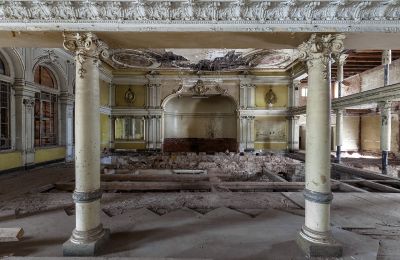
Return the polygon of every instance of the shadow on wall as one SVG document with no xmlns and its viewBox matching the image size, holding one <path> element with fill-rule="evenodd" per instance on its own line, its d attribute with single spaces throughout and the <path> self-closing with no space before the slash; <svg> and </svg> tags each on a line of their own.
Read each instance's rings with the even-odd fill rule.
<svg viewBox="0 0 400 260">
<path fill-rule="evenodd" d="M 165 130 L 164 151 L 199 152 L 218 152 L 228 150 L 233 151 L 237 151 L 237 139 L 236 141 L 237 132 L 236 109 L 235 104 L 229 97 L 219 96 L 208 96 L 204 97 L 188 96 L 172 98 L 167 104 L 165 108 Z"/>
</svg>

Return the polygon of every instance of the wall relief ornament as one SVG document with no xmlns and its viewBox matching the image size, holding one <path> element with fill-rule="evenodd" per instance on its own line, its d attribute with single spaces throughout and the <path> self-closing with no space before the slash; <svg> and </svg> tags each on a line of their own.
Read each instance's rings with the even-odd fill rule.
<svg viewBox="0 0 400 260">
<path fill-rule="evenodd" d="M 211 89 L 208 87 L 206 87 L 203 81 L 199 79 L 191 89 L 190 87 L 191 92 L 198 96 L 203 96 Z"/>
<path fill-rule="evenodd" d="M 125 93 L 124 97 L 126 102 L 130 104 L 133 104 L 135 100 L 136 96 L 134 92 L 133 92 L 130 87 Z"/>
<path fill-rule="evenodd" d="M 267 93 L 266 93 L 265 97 L 265 101 L 267 105 L 271 106 L 277 102 L 277 97 L 275 93 L 273 91 L 271 87 Z"/>
<path fill-rule="evenodd" d="M 9 27 L 11 22 L 21 22 L 21 26 L 28 21 L 43 23 L 53 23 L 66 22 L 62 29 L 82 28 L 82 26 L 76 26 L 77 23 L 83 25 L 92 22 L 142 25 L 134 28 L 134 30 L 164 30 L 156 24 L 170 25 L 179 32 L 179 25 L 191 24 L 193 29 L 200 24 L 209 24 L 207 29 L 222 30 L 235 26 L 241 25 L 241 31 L 259 31 L 272 30 L 276 28 L 281 28 L 283 24 L 291 24 L 290 28 L 296 31 L 306 30 L 321 31 L 329 31 L 332 24 L 342 27 L 341 31 L 347 30 L 352 31 L 383 31 L 392 30 L 399 31 L 397 23 L 400 19 L 400 4 L 398 0 L 369 1 L 351 0 L 331 0 L 323 1 L 293 0 L 256 0 L 252 1 L 238 0 L 213 0 L 209 1 L 191 0 L 148 0 L 126 1 L 101 1 L 85 0 L 67 1 L 62 0 L 58 1 L 3 1 L 0 5 L 0 26 Z M 222 22 L 221 25 L 215 25 L 215 22 Z M 315 29 L 315 25 L 323 27 Z M 143 23 L 151 26 L 144 27 Z M 298 26 L 299 22 L 303 22 L 301 26 Z"/>
<path fill-rule="evenodd" d="M 109 55 L 108 48 L 107 44 L 102 41 L 94 34 L 90 32 L 76 32 L 78 33 L 70 32 L 64 32 L 63 34 L 64 40 L 63 44 L 64 48 L 70 51 L 75 53 L 75 59 L 77 63 L 78 74 L 80 78 L 84 78 L 86 71 L 83 67 L 83 64 L 90 58 L 96 67 L 98 66 L 100 58 L 106 59 Z"/>
</svg>

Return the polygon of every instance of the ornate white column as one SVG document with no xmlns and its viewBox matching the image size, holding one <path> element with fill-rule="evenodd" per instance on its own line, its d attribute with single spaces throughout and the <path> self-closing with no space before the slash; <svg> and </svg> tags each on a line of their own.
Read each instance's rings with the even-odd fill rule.
<svg viewBox="0 0 400 260">
<path fill-rule="evenodd" d="M 382 154 L 382 174 L 387 174 L 388 158 L 388 154 L 390 150 L 391 144 L 391 104 L 390 100 L 385 102 L 380 102 L 378 105 L 380 109 L 381 117 L 381 126 L 380 143 Z"/>
<path fill-rule="evenodd" d="M 63 246 L 63 250 L 64 256 L 92 256 L 98 253 L 102 245 L 107 239 L 109 235 L 109 230 L 104 229 L 100 220 L 100 201 L 102 193 L 100 189 L 100 116 L 99 109 L 100 105 L 99 84 L 99 69 L 100 57 L 108 57 L 108 48 L 106 44 L 97 38 L 94 34 L 89 32 L 79 33 L 66 32 L 64 35 L 64 47 L 70 51 L 75 52 L 76 68 L 75 122 L 75 189 L 73 196 L 76 212 L 76 226 L 69 240 Z"/>
<path fill-rule="evenodd" d="M 334 35 L 319 35 L 313 34 L 309 40 L 299 46 L 300 58 L 306 61 L 308 69 L 307 123 L 306 128 L 307 135 L 306 146 L 305 175 L 306 180 L 304 193 L 305 199 L 305 223 L 301 230 L 297 241 L 299 245 L 308 256 L 315 257 L 340 257 L 342 254 L 342 246 L 333 239 L 330 229 L 330 204 L 333 197 L 331 192 L 330 177 L 330 111 L 331 105 L 328 71 L 331 55 L 338 55 L 343 49 L 343 43 L 344 35 L 340 34 Z"/>
<path fill-rule="evenodd" d="M 336 155 L 335 162 L 340 164 L 341 160 L 341 149 L 343 141 L 343 110 L 337 110 L 336 113 Z M 343 72 L 344 66 L 346 59 L 349 56 L 346 54 L 341 54 L 336 56 L 337 70 L 337 76 L 338 98 L 342 97 L 342 86 L 344 78 L 344 74 Z"/>
</svg>

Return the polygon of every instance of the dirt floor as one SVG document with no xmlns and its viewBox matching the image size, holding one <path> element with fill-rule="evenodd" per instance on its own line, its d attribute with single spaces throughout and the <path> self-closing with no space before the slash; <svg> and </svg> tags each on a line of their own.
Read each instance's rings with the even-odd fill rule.
<svg viewBox="0 0 400 260">
<path fill-rule="evenodd" d="M 293 243 L 298 231 L 304 221 L 304 199 L 301 192 L 216 192 L 207 192 L 129 193 L 105 193 L 102 200 L 102 220 L 105 226 L 111 228 L 112 233 L 110 245 L 105 252 L 107 257 L 160 257 L 218 259 L 305 259 Z M 6 243 L 0 244 L 0 256 L 61 256 L 61 245 L 69 236 L 74 226 L 74 205 L 70 193 L 62 192 L 42 192 L 50 184 L 73 180 L 74 170 L 71 165 L 56 164 L 45 167 L 8 174 L 0 175 L 0 227 L 20 226 L 25 229 L 25 238 L 20 242 Z M 390 193 L 336 193 L 332 206 L 332 222 L 333 231 L 338 240 L 345 245 L 345 259 L 400 259 L 400 251 L 397 244 L 400 239 L 400 214 L 397 209 L 400 204 L 400 195 Z"/>
</svg>

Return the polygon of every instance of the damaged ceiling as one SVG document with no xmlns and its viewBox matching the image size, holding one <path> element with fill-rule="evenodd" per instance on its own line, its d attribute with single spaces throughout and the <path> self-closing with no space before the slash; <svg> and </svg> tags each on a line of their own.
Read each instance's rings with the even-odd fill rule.
<svg viewBox="0 0 400 260">
<path fill-rule="evenodd" d="M 231 71 L 257 69 L 287 69 L 297 59 L 298 55 L 297 50 L 290 49 L 276 50 L 250 49 L 116 49 L 112 51 L 110 58 L 106 62 L 115 69 L 171 69 L 201 71 Z"/>
</svg>

